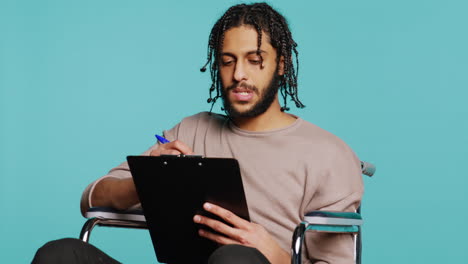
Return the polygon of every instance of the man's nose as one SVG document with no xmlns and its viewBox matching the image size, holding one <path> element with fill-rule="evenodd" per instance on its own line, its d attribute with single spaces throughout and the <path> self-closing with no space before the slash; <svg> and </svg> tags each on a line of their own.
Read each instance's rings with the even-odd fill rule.
<svg viewBox="0 0 468 264">
<path fill-rule="evenodd" d="M 234 73 L 233 77 L 235 81 L 239 82 L 247 80 L 247 75 L 245 70 L 245 66 L 240 62 L 237 62 L 236 64 Z"/>
</svg>

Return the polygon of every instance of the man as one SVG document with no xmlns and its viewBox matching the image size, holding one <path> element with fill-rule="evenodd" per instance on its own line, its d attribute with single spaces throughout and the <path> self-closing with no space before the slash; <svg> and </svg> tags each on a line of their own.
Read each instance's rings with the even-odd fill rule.
<svg viewBox="0 0 468 264">
<path fill-rule="evenodd" d="M 170 130 L 164 132 L 164 136 L 172 142 L 164 144 L 156 144 L 143 154 L 155 156 L 163 154 L 194 154 L 212 157 L 233 157 L 239 160 L 252 223 L 242 219 L 221 207 L 206 203 L 204 209 L 219 216 L 233 226 L 196 214 L 192 221 L 213 228 L 218 234 L 199 230 L 200 235 L 221 245 L 210 258 L 208 263 L 290 263 L 290 249 L 292 232 L 307 211 L 318 210 L 354 211 L 358 207 L 363 190 L 358 159 L 345 143 L 333 135 L 295 116 L 285 112 L 288 96 L 299 108 L 304 107 L 297 95 L 297 51 L 286 21 L 279 13 L 265 3 L 230 7 L 214 26 L 209 37 L 208 60 L 202 71 L 209 65 L 213 82 L 208 102 L 213 104 L 221 97 L 226 115 L 200 113 L 186 118 Z M 91 206 L 109 206 L 121 209 L 127 209 L 140 203 L 127 164 L 123 163 L 98 180 L 88 186 L 83 194 L 81 204 L 82 214 Z M 348 235 L 313 234 L 306 240 L 308 261 L 315 263 L 353 263 L 352 237 Z M 48 243 L 37 253 L 35 261 L 55 254 L 53 249 L 74 248 L 70 255 L 88 257 L 84 261 L 90 263 L 89 256 L 95 255 L 94 259 L 102 258 L 108 262 L 115 261 L 95 248 L 75 240 L 60 240 Z M 284 102 L 281 107 L 278 90 Z"/>
</svg>

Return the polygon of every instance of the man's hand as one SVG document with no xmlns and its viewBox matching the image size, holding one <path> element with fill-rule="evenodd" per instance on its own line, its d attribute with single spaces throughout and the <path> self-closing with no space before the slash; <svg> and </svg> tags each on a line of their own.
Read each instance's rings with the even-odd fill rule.
<svg viewBox="0 0 468 264">
<path fill-rule="evenodd" d="M 160 144 L 157 148 L 152 150 L 149 155 L 151 156 L 170 155 L 178 155 L 182 154 L 187 155 L 192 155 L 193 153 L 192 149 L 189 147 L 184 143 L 178 140 L 176 140 L 171 142 L 163 144 Z"/>
<path fill-rule="evenodd" d="M 272 264 L 281 263 L 290 263 L 290 255 L 278 245 L 277 241 L 273 238 L 265 228 L 261 225 L 249 222 L 239 217 L 233 213 L 225 209 L 210 203 L 205 203 L 204 206 L 205 210 L 218 216 L 234 226 L 232 227 L 222 222 L 206 217 L 199 215 L 195 215 L 193 219 L 195 223 L 206 225 L 215 231 L 225 235 L 220 235 L 201 229 L 199 231 L 199 235 L 209 239 L 222 245 L 231 244 L 239 244 L 255 248 L 261 252 Z"/>
</svg>

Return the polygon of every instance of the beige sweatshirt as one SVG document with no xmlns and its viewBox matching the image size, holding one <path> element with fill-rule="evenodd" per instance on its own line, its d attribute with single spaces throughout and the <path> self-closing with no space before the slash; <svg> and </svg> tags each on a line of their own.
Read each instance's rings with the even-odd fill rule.
<svg viewBox="0 0 468 264">
<path fill-rule="evenodd" d="M 210 157 L 223 157 L 236 158 L 239 162 L 251 221 L 262 225 L 276 238 L 282 248 L 290 252 L 293 230 L 307 212 L 315 210 L 354 211 L 359 205 L 363 191 L 363 187 L 359 160 L 348 146 L 336 136 L 306 121 L 299 118 L 290 126 L 277 130 L 257 132 L 245 131 L 235 126 L 225 116 L 203 112 L 186 118 L 170 130 L 164 132 L 164 136 L 171 141 L 178 139 L 190 146 L 195 154 Z M 350 234 L 334 234 L 312 233 L 306 236 L 306 256 L 312 263 L 353 263 L 353 242 Z M 131 177 L 128 164 L 124 162 L 96 181 L 92 183 L 85 189 L 81 201 L 83 205 L 91 207 L 90 197 L 96 183 L 106 177 Z M 157 147 L 156 144 L 141 155 L 148 155 L 149 151 Z"/>
</svg>

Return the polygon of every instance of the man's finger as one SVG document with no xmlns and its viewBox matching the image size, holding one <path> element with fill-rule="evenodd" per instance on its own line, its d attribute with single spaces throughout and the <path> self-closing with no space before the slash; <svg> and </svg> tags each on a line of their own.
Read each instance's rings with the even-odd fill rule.
<svg viewBox="0 0 468 264">
<path fill-rule="evenodd" d="M 207 211 L 216 215 L 222 218 L 222 219 L 238 228 L 243 229 L 247 229 L 249 226 L 250 222 L 247 221 L 239 217 L 230 211 L 223 208 L 219 206 L 209 203 L 204 203 L 203 208 Z"/>
<path fill-rule="evenodd" d="M 161 151 L 158 149 L 154 149 L 150 151 L 149 156 L 159 156 L 161 155 Z"/>
<path fill-rule="evenodd" d="M 231 243 L 248 244 L 249 242 L 247 238 L 247 233 L 243 230 L 238 228 L 234 228 L 222 222 L 212 219 L 208 217 L 204 217 L 199 215 L 194 215 L 194 223 L 202 224 L 223 235 L 221 235 L 210 232 L 205 230 L 199 230 L 200 235 L 204 236 L 219 243 Z"/>
<path fill-rule="evenodd" d="M 195 215 L 193 219 L 195 223 L 201 224 L 206 226 L 209 227 L 215 231 L 223 234 L 230 237 L 235 237 L 235 233 L 236 229 L 233 228 L 222 222 L 206 217 L 199 215 Z"/>
<path fill-rule="evenodd" d="M 198 232 L 200 236 L 204 237 L 213 241 L 217 243 L 222 245 L 233 244 L 240 244 L 240 243 L 230 238 L 223 236 L 214 234 L 214 233 L 201 229 Z"/>
<path fill-rule="evenodd" d="M 173 149 L 169 149 L 165 150 L 162 150 L 160 151 L 160 155 L 180 155 L 181 153 L 180 151 Z"/>
<path fill-rule="evenodd" d="M 164 145 L 169 148 L 177 150 L 181 152 L 181 154 L 189 155 L 193 154 L 193 152 L 191 148 L 181 141 L 177 140 L 174 141 L 166 144 Z"/>
</svg>

